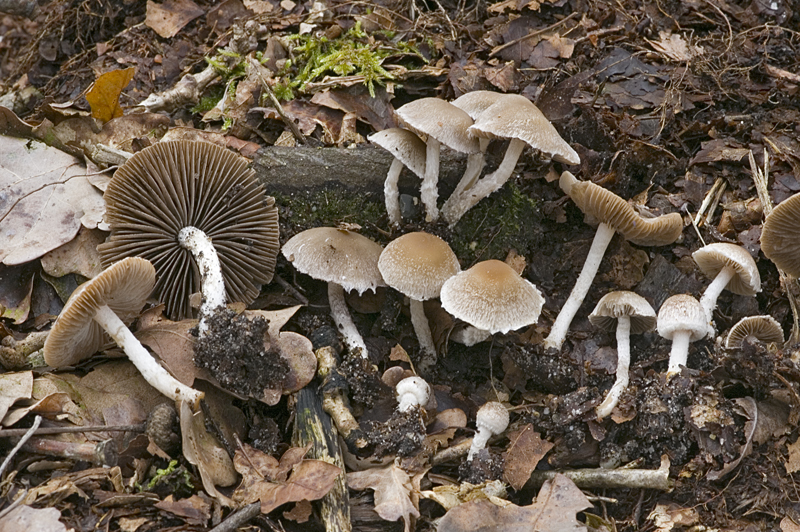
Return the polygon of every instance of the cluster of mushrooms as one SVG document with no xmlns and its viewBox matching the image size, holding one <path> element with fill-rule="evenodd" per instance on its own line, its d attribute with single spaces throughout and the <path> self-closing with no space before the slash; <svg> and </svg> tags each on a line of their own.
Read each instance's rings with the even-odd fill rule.
<svg viewBox="0 0 800 532">
<path fill-rule="evenodd" d="M 77 289 L 52 327 L 44 347 L 45 362 L 54 367 L 70 366 L 100 349 L 109 337 L 121 347 L 149 383 L 169 398 L 196 406 L 203 394 L 176 380 L 139 342 L 127 327 L 138 315 L 149 296 L 165 304 L 165 315 L 175 320 L 192 317 L 191 295 L 200 291 L 199 336 L 205 334 L 204 320 L 229 302 L 251 303 L 272 277 L 279 249 L 277 209 L 244 160 L 213 144 L 190 141 L 162 142 L 137 153 L 115 173 L 105 194 L 111 237 L 99 248 L 106 271 Z M 330 312 L 351 353 L 367 357 L 367 348 L 348 311 L 344 291 L 362 292 L 386 285 L 406 295 L 419 345 L 416 367 L 425 376 L 436 365 L 437 353 L 422 302 L 439 297 L 444 310 L 469 325 L 455 339 L 469 345 L 537 323 L 544 301 L 542 293 L 508 264 L 494 259 L 481 262 L 462 272 L 458 258 L 443 239 L 425 232 L 408 233 L 394 239 L 385 247 L 354 231 L 321 226 L 298 233 L 286 242 L 281 251 L 298 271 L 328 283 Z M 384 186 L 389 223 L 400 225 L 397 180 L 404 165 L 422 178 L 420 195 L 429 223 L 438 220 L 437 185 L 440 144 L 468 154 L 467 170 L 452 196 L 444 202 L 441 212 L 445 222 L 453 226 L 468 209 L 508 181 L 526 144 L 565 164 L 579 164 L 579 157 L 530 101 L 523 97 L 476 90 L 451 102 L 427 97 L 407 104 L 396 111 L 406 127 L 377 132 L 370 139 L 396 156 Z M 667 373 L 668 378 L 685 366 L 690 342 L 716 335 L 712 314 L 723 289 L 751 297 L 761 289 L 759 274 L 752 256 L 741 246 L 715 242 L 692 254 L 699 268 L 713 280 L 699 301 L 686 293 L 669 297 L 656 313 L 645 299 L 632 292 L 618 291 L 604 295 L 588 318 L 597 328 L 616 331 L 618 360 L 615 382 L 596 411 L 599 419 L 609 416 L 627 387 L 631 335 L 655 329 L 672 344 Z M 663 246 L 677 241 L 683 229 L 682 217 L 676 213 L 653 217 L 641 216 L 628 202 L 594 183 L 580 180 L 565 170 L 558 185 L 598 227 L 583 269 L 544 341 L 544 348 L 560 350 L 572 321 L 589 290 L 609 242 L 615 233 L 640 246 Z M 780 204 L 765 221 L 762 236 L 762 251 L 787 273 L 800 276 L 800 257 L 785 254 L 785 242 L 799 239 L 800 194 Z M 503 404 L 489 402 L 478 412 L 477 433 L 468 454 L 470 459 L 486 445 L 489 435 L 505 431 L 509 415 Z M 750 334 L 766 342 L 783 342 L 783 332 L 776 320 L 768 316 L 744 318 L 726 337 L 729 348 Z M 420 375 L 401 380 L 396 386 L 399 412 L 425 407 L 432 390 Z M 503 161 L 495 171 L 479 179 L 487 146 L 492 139 L 511 139 Z"/>
</svg>

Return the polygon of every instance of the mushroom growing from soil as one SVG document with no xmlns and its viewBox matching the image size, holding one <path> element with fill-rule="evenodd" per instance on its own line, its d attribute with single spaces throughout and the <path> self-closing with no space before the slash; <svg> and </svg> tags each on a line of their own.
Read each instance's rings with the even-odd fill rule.
<svg viewBox="0 0 800 532">
<path fill-rule="evenodd" d="M 256 298 L 262 285 L 272 280 L 279 245 L 278 215 L 273 198 L 267 196 L 246 161 L 225 148 L 206 142 L 180 140 L 159 143 L 138 152 L 117 170 L 104 195 L 111 234 L 107 242 L 98 247 L 104 267 L 128 256 L 138 256 L 151 260 L 158 274 L 153 296 L 165 303 L 167 315 L 174 320 L 191 317 L 190 296 L 202 287 L 204 301 L 203 314 L 228 300 L 248 304 Z M 218 256 L 219 267 L 215 265 L 214 255 Z"/>
<path fill-rule="evenodd" d="M 405 126 L 426 139 L 426 153 L 425 174 L 420 191 L 420 199 L 426 210 L 426 221 L 434 222 L 439 218 L 438 199 L 439 156 L 441 143 L 458 152 L 470 154 L 480 153 L 479 142 L 467 134 L 467 129 L 474 123 L 468 114 L 447 101 L 436 98 L 422 98 L 408 103 L 395 110 Z"/>
<path fill-rule="evenodd" d="M 445 203 L 442 210 L 443 217 L 452 227 L 471 208 L 481 200 L 500 188 L 509 179 L 524 148 L 528 145 L 552 156 L 554 160 L 570 164 L 580 164 L 580 157 L 561 137 L 553 126 L 536 106 L 522 95 L 506 94 L 499 98 L 479 114 L 468 131 L 476 137 L 488 139 L 510 139 L 510 143 L 499 167 L 494 171 L 476 182 L 459 184 L 456 190 Z"/>
<path fill-rule="evenodd" d="M 414 132 L 400 128 L 391 128 L 376 133 L 368 137 L 370 141 L 391 153 L 395 157 L 389 169 L 384 185 L 385 203 L 389 220 L 392 225 L 399 226 L 401 218 L 398 183 L 400 175 L 404 166 L 424 180 L 426 165 L 426 145 Z"/>
<path fill-rule="evenodd" d="M 378 267 L 385 283 L 408 297 L 412 324 L 420 344 L 421 356 L 418 364 L 420 371 L 425 372 L 436 364 L 437 354 L 427 317 L 424 311 L 423 301 L 439 297 L 443 284 L 460 271 L 460 265 L 456 256 L 448 244 L 437 236 L 423 232 L 412 232 L 404 235 L 390 242 L 382 252 L 378 261 Z"/>
<path fill-rule="evenodd" d="M 657 330 L 660 336 L 672 342 L 668 365 L 667 376 L 669 378 L 680 372 L 680 366 L 685 366 L 688 356 L 689 344 L 705 337 L 707 332 L 706 313 L 699 301 L 690 295 L 678 294 L 666 299 L 659 310 L 657 318 Z"/>
<path fill-rule="evenodd" d="M 48 365 L 55 367 L 73 365 L 101 349 L 109 336 L 125 353 L 149 384 L 161 393 L 175 401 L 183 401 L 195 407 L 204 394 L 179 382 L 150 355 L 126 325 L 136 318 L 154 287 L 157 271 L 147 259 L 129 257 L 111 265 L 96 277 L 79 286 L 70 297 L 54 324 L 43 347 L 44 358 Z"/>
<path fill-rule="evenodd" d="M 431 389 L 428 383 L 423 379 L 416 376 L 412 376 L 400 380 L 395 387 L 398 404 L 397 410 L 400 412 L 406 412 L 416 407 L 424 407 L 430 399 L 431 393 Z"/>
<path fill-rule="evenodd" d="M 585 262 L 572 290 L 558 315 L 544 344 L 546 348 L 561 349 L 572 320 L 583 302 L 597 272 L 608 245 L 616 232 L 632 243 L 645 246 L 660 246 L 672 243 L 680 236 L 683 226 L 681 214 L 673 213 L 653 218 L 643 218 L 624 200 L 615 194 L 591 182 L 580 182 L 569 172 L 563 172 L 560 181 L 560 186 L 585 215 L 600 222 Z"/>
<path fill-rule="evenodd" d="M 782 345 L 784 341 L 784 336 L 783 331 L 780 325 L 772 316 L 766 315 L 760 316 L 751 316 L 743 318 L 732 327 L 728 333 L 725 343 L 725 348 L 730 349 L 741 347 L 741 346 L 746 337 L 753 337 L 764 343 L 774 343 Z"/>
<path fill-rule="evenodd" d="M 742 246 L 726 243 L 713 243 L 700 248 L 692 254 L 693 259 L 704 274 L 713 279 L 712 283 L 707 287 L 701 298 L 700 302 L 706 313 L 708 324 L 708 336 L 714 336 L 714 330 L 712 316 L 719 296 L 724 288 L 736 294 L 748 296 L 755 296 L 761 289 L 760 277 L 756 264 L 749 252 Z"/>
<path fill-rule="evenodd" d="M 383 248 L 378 244 L 366 237 L 355 232 L 328 227 L 319 227 L 306 230 L 297 234 L 287 241 L 282 249 L 282 253 L 294 266 L 297 270 L 311 277 L 328 283 L 328 295 L 331 314 L 349 349 L 353 350 L 360 349 L 362 357 L 367 358 L 367 348 L 350 315 L 345 302 L 344 291 L 356 290 L 360 294 L 367 290 L 375 291 L 378 286 L 386 286 L 378 268 L 378 261 Z"/>
<path fill-rule="evenodd" d="M 614 291 L 603 296 L 589 316 L 589 320 L 594 326 L 607 331 L 615 330 L 617 343 L 617 359 L 616 380 L 603 402 L 596 409 L 598 419 L 602 419 L 611 413 L 613 409 L 618 403 L 621 395 L 627 386 L 629 381 L 630 349 L 630 334 L 639 334 L 652 330 L 656 324 L 656 314 L 650 304 L 642 297 L 632 292 L 626 291 Z"/>
<path fill-rule="evenodd" d="M 763 225 L 760 239 L 762 251 L 775 265 L 787 274 L 796 278 L 800 277 L 800 194 L 796 194 L 777 205 L 766 218 Z"/>
<path fill-rule="evenodd" d="M 505 431 L 509 423 L 509 415 L 508 411 L 502 403 L 494 401 L 490 401 L 481 406 L 476 415 L 476 427 L 477 431 L 472 441 L 467 457 L 467 461 L 471 461 L 479 451 L 485 448 L 490 438 Z"/>
</svg>

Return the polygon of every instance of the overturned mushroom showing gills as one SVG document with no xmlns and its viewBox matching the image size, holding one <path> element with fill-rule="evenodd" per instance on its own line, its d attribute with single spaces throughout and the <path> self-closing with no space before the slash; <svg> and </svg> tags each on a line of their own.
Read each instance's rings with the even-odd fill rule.
<svg viewBox="0 0 800 532">
<path fill-rule="evenodd" d="M 298 271 L 311 277 L 328 283 L 328 294 L 331 314 L 349 349 L 360 349 L 363 357 L 368 357 L 366 346 L 350 315 L 345 302 L 344 291 L 356 290 L 360 294 L 367 290 L 375 291 L 378 286 L 386 286 L 378 268 L 378 261 L 383 248 L 368 238 L 357 233 L 330 227 L 318 227 L 301 232 L 289 239 L 283 247 L 282 252 Z"/>
<path fill-rule="evenodd" d="M 744 340 L 748 337 L 754 337 L 759 341 L 765 343 L 775 343 L 782 346 L 784 339 L 783 331 L 780 325 L 772 316 L 766 315 L 760 316 L 751 316 L 743 318 L 731 328 L 726 338 L 725 347 L 729 349 L 741 347 Z"/>
<path fill-rule="evenodd" d="M 384 185 L 385 203 L 390 224 L 396 226 L 400 224 L 401 218 L 398 183 L 400 175 L 404 166 L 408 168 L 420 178 L 424 179 L 425 171 L 426 145 L 417 135 L 410 131 L 399 128 L 392 128 L 375 133 L 368 138 L 373 143 L 390 152 L 395 157 L 389 169 Z"/>
<path fill-rule="evenodd" d="M 672 342 L 667 374 L 668 379 L 681 371 L 680 367 L 686 365 L 690 343 L 700 340 L 705 336 L 707 331 L 706 314 L 702 306 L 694 297 L 685 294 L 673 295 L 665 300 L 658 312 L 657 321 L 657 330 L 660 336 Z"/>
<path fill-rule="evenodd" d="M 673 213 L 653 218 L 643 218 L 624 200 L 615 194 L 591 182 L 580 182 L 569 172 L 564 172 L 560 179 L 560 186 L 571 198 L 584 214 L 600 222 L 584 265 L 569 296 L 559 313 L 544 344 L 546 348 L 561 349 L 571 322 L 586 296 L 613 235 L 617 232 L 630 242 L 645 246 L 660 246 L 672 243 L 680 236 L 683 226 L 680 214 Z"/>
<path fill-rule="evenodd" d="M 96 352 L 106 343 L 106 333 L 122 349 L 147 382 L 161 393 L 176 401 L 181 400 L 195 406 L 204 394 L 179 382 L 156 361 L 125 325 L 137 317 L 155 283 L 156 271 L 150 262 L 141 258 L 127 258 L 110 266 L 95 278 L 79 286 L 70 297 L 53 326 L 44 345 L 44 357 L 48 365 L 55 367 L 73 365 Z"/>
<path fill-rule="evenodd" d="M 597 408 L 597 419 L 602 419 L 610 414 L 619 401 L 621 395 L 627 386 L 629 381 L 630 349 L 630 334 L 638 334 L 652 330 L 656 324 L 656 314 L 650 304 L 642 297 L 632 292 L 626 291 L 615 291 L 603 296 L 589 316 L 589 320 L 594 326 L 607 331 L 616 330 L 617 350 L 617 359 L 616 380 L 603 402 Z"/>
<path fill-rule="evenodd" d="M 222 147 L 206 142 L 180 140 L 155 144 L 137 153 L 116 171 L 104 195 L 111 235 L 99 248 L 104 267 L 130 255 L 150 259 L 158 274 L 153 296 L 166 304 L 166 315 L 175 320 L 191 317 L 190 295 L 200 290 L 202 282 L 204 298 L 209 298 L 206 309 L 222 300 L 249 303 L 256 299 L 262 285 L 271 282 L 279 247 L 278 215 L 273 198 L 266 196 L 245 159 Z M 201 256 L 212 261 L 211 252 L 218 254 L 225 293 L 221 298 L 211 288 L 219 289 L 219 281 L 214 279 L 213 266 L 204 264 Z"/>
<path fill-rule="evenodd" d="M 476 418 L 476 427 L 477 431 L 472 441 L 467 457 L 467 461 L 471 461 L 478 452 L 486 447 L 487 442 L 492 436 L 500 434 L 508 428 L 509 420 L 509 414 L 503 403 L 492 401 L 486 403 L 478 410 Z"/>
<path fill-rule="evenodd" d="M 398 404 L 397 410 L 400 412 L 406 412 L 416 407 L 424 407 L 430 399 L 431 393 L 431 389 L 428 383 L 423 379 L 417 376 L 413 376 L 400 380 L 395 387 Z"/>
<path fill-rule="evenodd" d="M 766 218 L 763 226 L 760 240 L 762 251 L 775 265 L 786 273 L 796 278 L 800 276 L 800 194 L 796 194 L 777 205 Z"/>
</svg>

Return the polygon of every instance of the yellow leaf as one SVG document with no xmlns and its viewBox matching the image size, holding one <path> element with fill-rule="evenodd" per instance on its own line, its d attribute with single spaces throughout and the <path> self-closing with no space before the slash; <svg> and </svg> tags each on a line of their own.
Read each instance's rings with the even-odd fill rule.
<svg viewBox="0 0 800 532">
<path fill-rule="evenodd" d="M 126 69 L 110 71 L 99 76 L 86 95 L 86 98 L 90 105 L 93 117 L 98 119 L 104 123 L 114 118 L 123 116 L 123 112 L 119 102 L 119 97 L 122 91 L 130 82 L 133 78 L 135 71 L 134 66 Z"/>
</svg>

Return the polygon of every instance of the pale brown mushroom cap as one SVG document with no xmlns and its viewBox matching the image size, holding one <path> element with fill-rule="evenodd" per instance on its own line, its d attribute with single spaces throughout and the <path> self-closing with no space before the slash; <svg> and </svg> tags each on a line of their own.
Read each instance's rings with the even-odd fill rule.
<svg viewBox="0 0 800 532">
<path fill-rule="evenodd" d="M 691 255 L 702 272 L 713 280 L 724 267 L 729 266 L 733 268 L 735 273 L 727 285 L 728 290 L 739 295 L 752 296 L 761 291 L 761 281 L 757 266 L 749 252 L 742 246 L 726 243 L 713 243 L 700 248 Z"/>
<path fill-rule="evenodd" d="M 341 285 L 345 291 L 356 290 L 360 294 L 367 290 L 374 290 L 379 286 L 386 286 L 378 268 L 378 261 L 383 247 L 363 235 L 354 232 L 328 227 L 319 227 L 306 230 L 297 234 L 287 241 L 282 249 L 282 253 L 294 266 L 299 271 L 316 279 Z"/>
<path fill-rule="evenodd" d="M 564 172 L 561 177 L 560 186 L 567 193 L 582 212 L 600 222 L 607 224 L 629 241 L 636 244 L 646 246 L 659 246 L 671 244 L 677 240 L 683 230 L 683 224 L 681 215 L 677 213 L 672 213 L 653 218 L 643 218 L 624 200 L 615 194 L 589 181 L 578 181 L 570 172 Z"/>
<path fill-rule="evenodd" d="M 603 296 L 589 316 L 589 320 L 594 326 L 604 330 L 611 331 L 616 329 L 618 318 L 627 315 L 630 319 L 630 334 L 639 334 L 652 330 L 656 325 L 656 313 L 646 299 L 630 291 L 614 291 Z"/>
<path fill-rule="evenodd" d="M 539 109 L 524 96 L 513 94 L 507 94 L 485 109 L 475 120 L 474 125 L 469 128 L 469 132 L 474 136 L 495 139 L 520 139 L 532 147 L 550 155 L 555 160 L 569 164 L 580 164 L 580 158 L 573 148 L 561 137 L 555 128 Z"/>
<path fill-rule="evenodd" d="M 416 175 L 422 178 L 425 172 L 426 146 L 424 142 L 414 133 L 408 130 L 400 128 L 390 128 L 376 133 L 368 137 L 370 141 L 391 153 L 395 158 L 399 160 Z"/>
<path fill-rule="evenodd" d="M 190 251 L 178 243 L 178 233 L 187 226 L 196 227 L 210 237 L 219 256 L 228 301 L 250 303 L 258 296 L 262 285 L 271 282 L 279 246 L 278 214 L 273 198 L 265 195 L 263 185 L 259 184 L 245 159 L 222 147 L 206 142 L 180 140 L 155 144 L 137 153 L 117 170 L 104 195 L 107 209 L 106 219 L 111 229 L 109 240 L 98 247 L 104 267 L 128 256 L 140 256 L 152 262 L 159 276 L 153 296 L 165 303 L 167 315 L 173 319 L 191 318 L 190 295 L 201 289 L 200 273 Z"/>
<path fill-rule="evenodd" d="M 483 90 L 478 90 L 464 94 L 451 102 L 455 106 L 464 111 L 474 120 L 484 111 L 493 104 L 497 102 L 500 98 L 503 98 L 506 94 L 498 92 Z"/>
<path fill-rule="evenodd" d="M 760 241 L 762 251 L 777 267 L 793 277 L 800 277 L 800 194 L 796 194 L 778 204 L 767 217 L 763 225 Z"/>
<path fill-rule="evenodd" d="M 399 237 L 388 244 L 381 254 L 378 263 L 378 267 L 387 285 L 418 301 L 423 301 L 438 297 L 446 280 L 460 272 L 460 265 L 456 256 L 448 244 L 437 236 L 423 232 L 412 232 Z"/>
<path fill-rule="evenodd" d="M 480 329 L 486 330 L 493 334 L 497 332 L 503 333 L 537 322 L 544 300 L 538 289 L 505 263 L 497 260 L 487 260 L 476 264 L 472 267 L 448 279 L 443 285 L 440 296 L 443 308 L 452 315 Z"/>
<path fill-rule="evenodd" d="M 690 295 L 684 294 L 672 295 L 664 301 L 657 315 L 657 330 L 660 336 L 671 341 L 677 331 L 690 331 L 690 341 L 694 342 L 706 336 L 708 329 L 707 318 L 704 310 L 699 301 Z"/>
<path fill-rule="evenodd" d="M 766 315 L 761 316 L 751 316 L 743 318 L 731 328 L 726 339 L 725 348 L 733 348 L 740 347 L 746 337 L 752 336 L 764 343 L 772 343 L 783 344 L 784 340 L 784 336 L 783 331 L 779 323 L 772 316 Z"/>
<path fill-rule="evenodd" d="M 106 305 L 127 325 L 137 317 L 154 287 L 156 278 L 156 270 L 148 260 L 136 257 L 129 257 L 111 265 L 96 277 L 79 286 L 70 297 L 52 327 L 43 348 L 44 357 L 47 364 L 53 367 L 59 367 L 72 365 L 88 357 L 103 347 L 110 340 L 101 326 L 93 319 L 99 307 Z"/>
<path fill-rule="evenodd" d="M 407 127 L 422 135 L 433 137 L 441 143 L 456 151 L 470 154 L 480 152 L 479 141 L 469 136 L 466 130 L 474 123 L 471 117 L 464 111 L 444 100 L 436 98 L 420 98 L 404 105 L 397 109 L 396 113 Z"/>
</svg>

